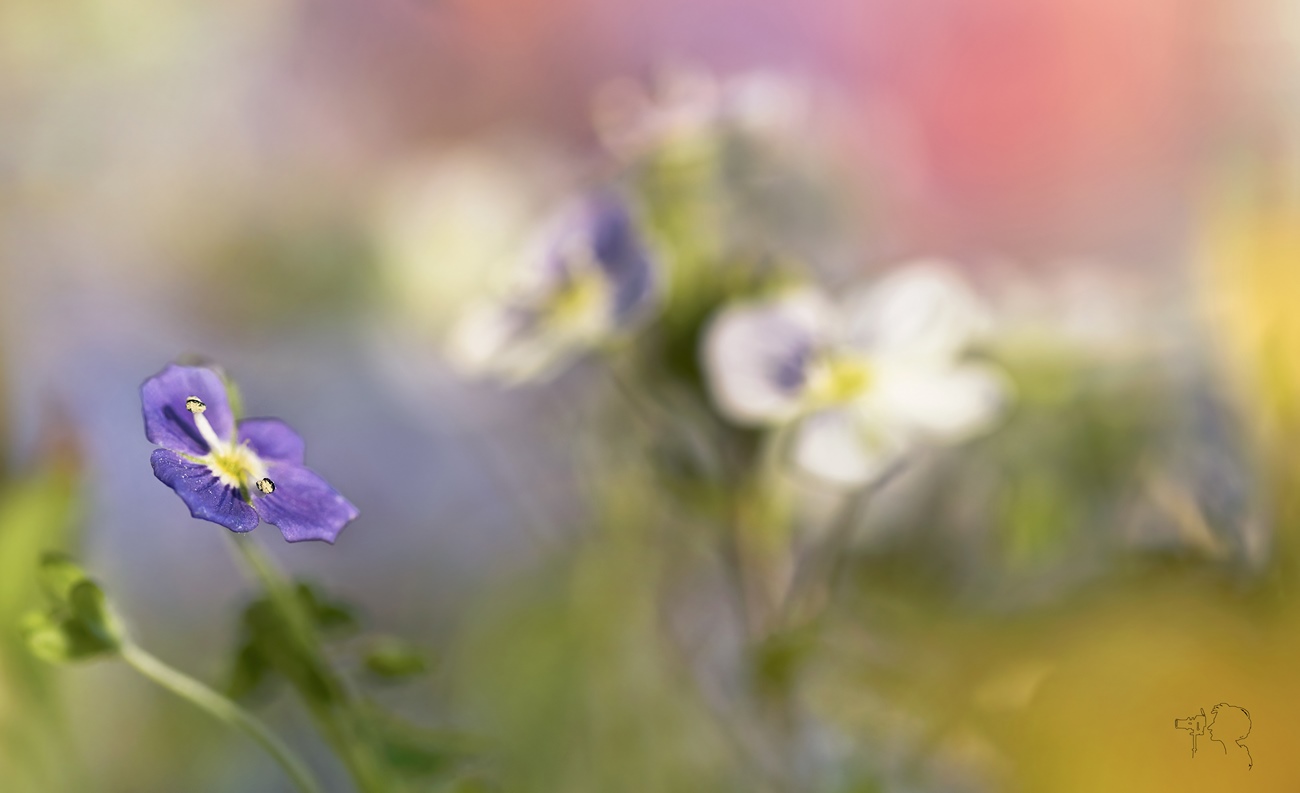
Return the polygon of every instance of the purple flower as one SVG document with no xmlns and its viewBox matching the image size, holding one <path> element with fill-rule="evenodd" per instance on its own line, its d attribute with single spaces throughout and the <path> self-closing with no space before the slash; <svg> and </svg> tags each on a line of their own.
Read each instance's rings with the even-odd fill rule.
<svg viewBox="0 0 1300 793">
<path fill-rule="evenodd" d="M 453 363 L 469 374 L 496 378 L 509 384 L 546 378 L 580 355 L 635 327 L 656 306 L 662 291 L 662 273 L 630 206 L 614 192 L 595 193 L 562 211 L 546 231 L 538 250 L 521 259 L 514 281 L 504 294 L 471 307 L 453 333 L 449 349 Z"/>
<path fill-rule="evenodd" d="M 321 477 L 303 465 L 305 444 L 299 435 L 281 420 L 270 418 L 235 419 L 228 401 L 226 387 L 219 374 L 208 368 L 170 365 L 140 386 L 146 438 L 161 446 L 150 457 L 155 476 L 178 493 L 195 517 L 215 522 L 235 532 L 249 532 L 263 520 L 279 527 L 286 541 L 323 540 L 332 544 L 344 526 L 358 515 L 358 510 Z"/>
</svg>

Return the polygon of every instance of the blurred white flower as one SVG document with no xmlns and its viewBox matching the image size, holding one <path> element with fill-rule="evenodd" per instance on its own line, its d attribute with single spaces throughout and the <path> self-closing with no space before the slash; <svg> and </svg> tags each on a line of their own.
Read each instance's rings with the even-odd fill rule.
<svg viewBox="0 0 1300 793">
<path fill-rule="evenodd" d="M 989 327 L 986 310 L 956 275 L 938 261 L 922 261 L 895 272 L 870 289 L 849 295 L 838 307 L 810 288 L 726 307 L 713 319 L 704 339 L 703 356 L 710 389 L 720 412 L 738 423 L 761 426 L 793 424 L 792 456 L 796 466 L 833 483 L 852 486 L 874 480 L 917 443 L 966 440 L 988 427 L 1004 406 L 1010 389 L 1006 378 L 994 366 L 962 361 L 963 351 Z"/>
<path fill-rule="evenodd" d="M 1187 296 L 1171 295 L 1168 277 L 1143 268 L 1125 268 L 1116 263 L 1090 258 L 1066 258 L 1034 264 L 1032 272 L 1006 262 L 1000 277 L 994 278 L 991 290 L 999 319 L 1000 339 L 1021 351 L 1043 350 L 1056 355 L 1067 349 L 1093 357 L 1113 360 L 1134 359 L 1179 347 L 1187 340 Z"/>
<path fill-rule="evenodd" d="M 383 182 L 376 203 L 374 222 L 381 284 L 396 336 L 420 339 L 442 338 L 469 299 L 504 286 L 516 263 L 536 237 L 548 210 L 566 191 L 568 167 L 561 153 L 532 141 L 498 140 L 446 151 L 428 161 L 403 162 L 399 170 Z"/>
<path fill-rule="evenodd" d="M 811 89 L 798 78 L 772 71 L 752 71 L 721 78 L 704 69 L 681 66 L 663 69 L 649 90 L 641 83 L 627 78 L 610 82 L 598 92 L 592 109 L 597 130 L 606 147 L 618 157 L 632 158 L 648 150 L 663 149 L 681 154 L 698 153 L 710 146 L 719 133 L 729 130 L 772 143 L 790 142 L 806 134 L 811 104 Z"/>
<path fill-rule="evenodd" d="M 634 326 L 657 302 L 662 289 L 662 274 L 629 206 L 621 197 L 609 192 L 592 195 L 564 212 L 542 236 L 536 249 L 523 257 L 513 282 L 498 296 L 471 306 L 452 332 L 448 351 L 452 363 L 469 375 L 493 378 L 510 384 L 549 376 L 575 357 Z"/>
</svg>

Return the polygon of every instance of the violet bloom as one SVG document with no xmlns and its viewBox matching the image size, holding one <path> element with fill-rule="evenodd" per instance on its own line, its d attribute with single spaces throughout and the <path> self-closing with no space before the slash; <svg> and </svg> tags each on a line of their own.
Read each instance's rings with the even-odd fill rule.
<svg viewBox="0 0 1300 793">
<path fill-rule="evenodd" d="M 453 362 L 470 374 L 493 377 L 511 383 L 544 378 L 585 351 L 592 349 L 634 326 L 656 302 L 662 289 L 660 272 L 630 208 L 614 193 L 599 193 L 565 213 L 544 237 L 540 249 L 525 258 L 505 294 L 470 309 L 453 334 L 450 351 Z"/>
<path fill-rule="evenodd" d="M 925 442 L 958 442 L 984 431 L 998 416 L 1010 396 L 1010 384 L 995 366 L 963 360 L 963 352 L 990 324 L 981 304 L 952 271 L 930 260 L 901 269 L 866 291 L 852 293 L 838 306 L 811 288 L 725 307 L 711 322 L 704 344 L 704 363 L 714 401 L 723 414 L 742 425 L 792 426 L 791 451 L 797 467 L 840 485 L 858 485 L 875 480 L 912 449 Z"/>
<path fill-rule="evenodd" d="M 358 515 L 358 510 L 318 475 L 304 466 L 304 442 L 294 430 L 276 418 L 255 418 L 236 421 L 228 402 L 225 384 L 217 373 L 209 368 L 169 365 L 140 386 L 146 438 L 162 447 L 154 451 L 150 459 L 156 477 L 177 492 L 195 517 L 218 523 L 235 532 L 249 532 L 263 520 L 279 527 L 286 541 L 323 540 L 332 544 L 344 526 Z"/>
</svg>

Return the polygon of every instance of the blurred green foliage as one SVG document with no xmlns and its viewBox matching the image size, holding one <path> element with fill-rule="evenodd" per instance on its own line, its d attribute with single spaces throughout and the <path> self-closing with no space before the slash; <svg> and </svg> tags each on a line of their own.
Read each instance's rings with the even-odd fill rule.
<svg viewBox="0 0 1300 793">
<path fill-rule="evenodd" d="M 303 652 L 293 631 L 285 624 L 283 616 L 270 596 L 256 598 L 245 608 L 241 617 L 240 638 L 226 692 L 236 699 L 248 698 L 275 679 L 289 682 L 309 701 L 326 706 L 342 701 L 341 681 L 322 666 L 313 653 Z M 354 634 L 361 628 L 350 606 L 329 599 L 316 587 L 300 581 L 293 589 L 302 610 L 311 617 L 316 630 L 326 639 L 347 637 Z"/>
<path fill-rule="evenodd" d="M 1013 608 L 1042 605 L 1083 584 L 1121 571 L 1137 559 L 1161 555 L 1247 577 L 1258 571 L 1259 558 L 1250 548 L 1264 527 L 1268 506 L 1250 483 L 1257 478 L 1255 458 L 1235 410 L 1214 381 L 1186 375 L 1187 363 L 1156 359 L 1117 363 L 1080 356 L 1063 346 L 1049 354 L 1004 352 L 1001 359 L 1008 365 L 1019 392 L 1013 412 L 998 433 L 928 461 L 908 478 L 905 492 L 889 500 L 888 513 L 871 518 L 876 538 L 859 556 L 863 580 L 906 582 L 966 606 Z"/>
<path fill-rule="evenodd" d="M 72 633 L 46 633 L 46 648 L 52 652 L 62 647 L 78 653 L 98 648 L 104 637 L 79 628 L 103 624 L 94 588 L 78 585 L 70 591 L 65 586 L 68 569 L 57 563 L 38 574 L 38 562 L 45 551 L 70 548 L 75 543 L 75 530 L 80 521 L 80 477 L 71 452 L 61 448 L 48 457 L 33 473 L 0 482 L 0 784 L 4 790 L 19 793 L 51 793 L 74 790 L 80 784 L 77 764 L 64 752 L 67 736 L 60 714 L 58 689 L 48 667 L 31 655 L 19 624 L 24 614 L 42 605 L 42 588 L 53 586 L 70 613 Z"/>
<path fill-rule="evenodd" d="M 291 211 L 270 212 L 251 217 L 230 217 L 226 233 L 204 242 L 197 254 L 205 260 L 203 299 L 192 308 L 207 320 L 227 327 L 280 328 L 325 322 L 335 326 L 346 317 L 355 317 L 374 302 L 377 285 L 373 267 L 374 253 L 353 209 L 298 200 Z"/>
<path fill-rule="evenodd" d="M 242 612 L 239 642 L 226 688 L 229 695 L 246 701 L 270 690 L 272 683 L 285 682 L 301 698 L 334 748 L 348 764 L 358 788 L 367 791 L 417 791 L 448 780 L 478 751 L 475 742 L 459 731 L 421 726 L 382 708 L 354 681 L 350 680 L 335 666 L 348 655 L 358 654 L 365 681 L 392 685 L 410 681 L 429 671 L 424 656 L 411 645 L 393 637 L 369 637 L 358 643 L 350 642 L 363 628 L 354 608 L 306 582 L 297 582 L 288 588 L 293 606 L 282 601 L 283 591 L 274 590 L 252 601 Z"/>
<path fill-rule="evenodd" d="M 430 671 L 430 662 L 426 654 L 408 642 L 396 637 L 384 636 L 374 638 L 365 651 L 364 663 L 366 671 L 382 682 L 401 682 L 413 677 Z"/>
<path fill-rule="evenodd" d="M 656 510 L 645 501 L 649 494 L 631 482 L 619 489 L 618 506 L 610 510 L 589 537 L 495 597 L 466 621 L 467 633 L 449 664 L 459 713 L 492 737 L 493 774 L 502 790 L 521 793 L 563 790 L 574 792 L 619 790 L 640 793 L 713 793 L 735 789 L 733 782 L 748 775 L 736 767 L 726 733 L 699 695 L 690 656 L 665 633 L 661 609 L 668 548 L 656 539 Z"/>
<path fill-rule="evenodd" d="M 124 638 L 120 621 L 112 611 L 101 588 L 82 569 L 64 554 L 46 554 L 40 565 L 40 582 L 52 606 L 48 611 L 30 612 L 23 620 L 23 631 L 29 647 L 35 656 L 52 663 L 62 663 L 84 660 L 117 653 Z"/>
</svg>

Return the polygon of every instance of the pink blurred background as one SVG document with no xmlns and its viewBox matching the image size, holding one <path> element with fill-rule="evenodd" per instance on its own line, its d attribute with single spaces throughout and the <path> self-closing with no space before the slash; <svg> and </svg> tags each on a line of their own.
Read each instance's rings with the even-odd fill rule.
<svg viewBox="0 0 1300 793">
<path fill-rule="evenodd" d="M 1195 175 L 1214 144 L 1230 137 L 1253 112 L 1252 62 L 1269 57 L 1253 4 L 1206 0 L 919 0 L 915 2 L 743 2 L 739 0 L 657 3 L 570 0 L 542 5 L 525 2 L 391 2 L 363 5 L 335 1 L 303 9 L 291 70 L 305 80 L 309 93 L 328 108 L 327 118 L 378 146 L 408 146 L 480 132 L 487 126 L 527 124 L 581 143 L 589 137 L 589 96 L 610 76 L 647 73 L 663 61 L 682 60 L 728 71 L 757 67 L 780 67 L 827 81 L 843 94 L 849 121 L 842 135 L 886 180 L 887 205 L 912 245 L 1052 253 L 1060 249 L 1141 245 L 1173 222 L 1194 191 Z"/>
</svg>

